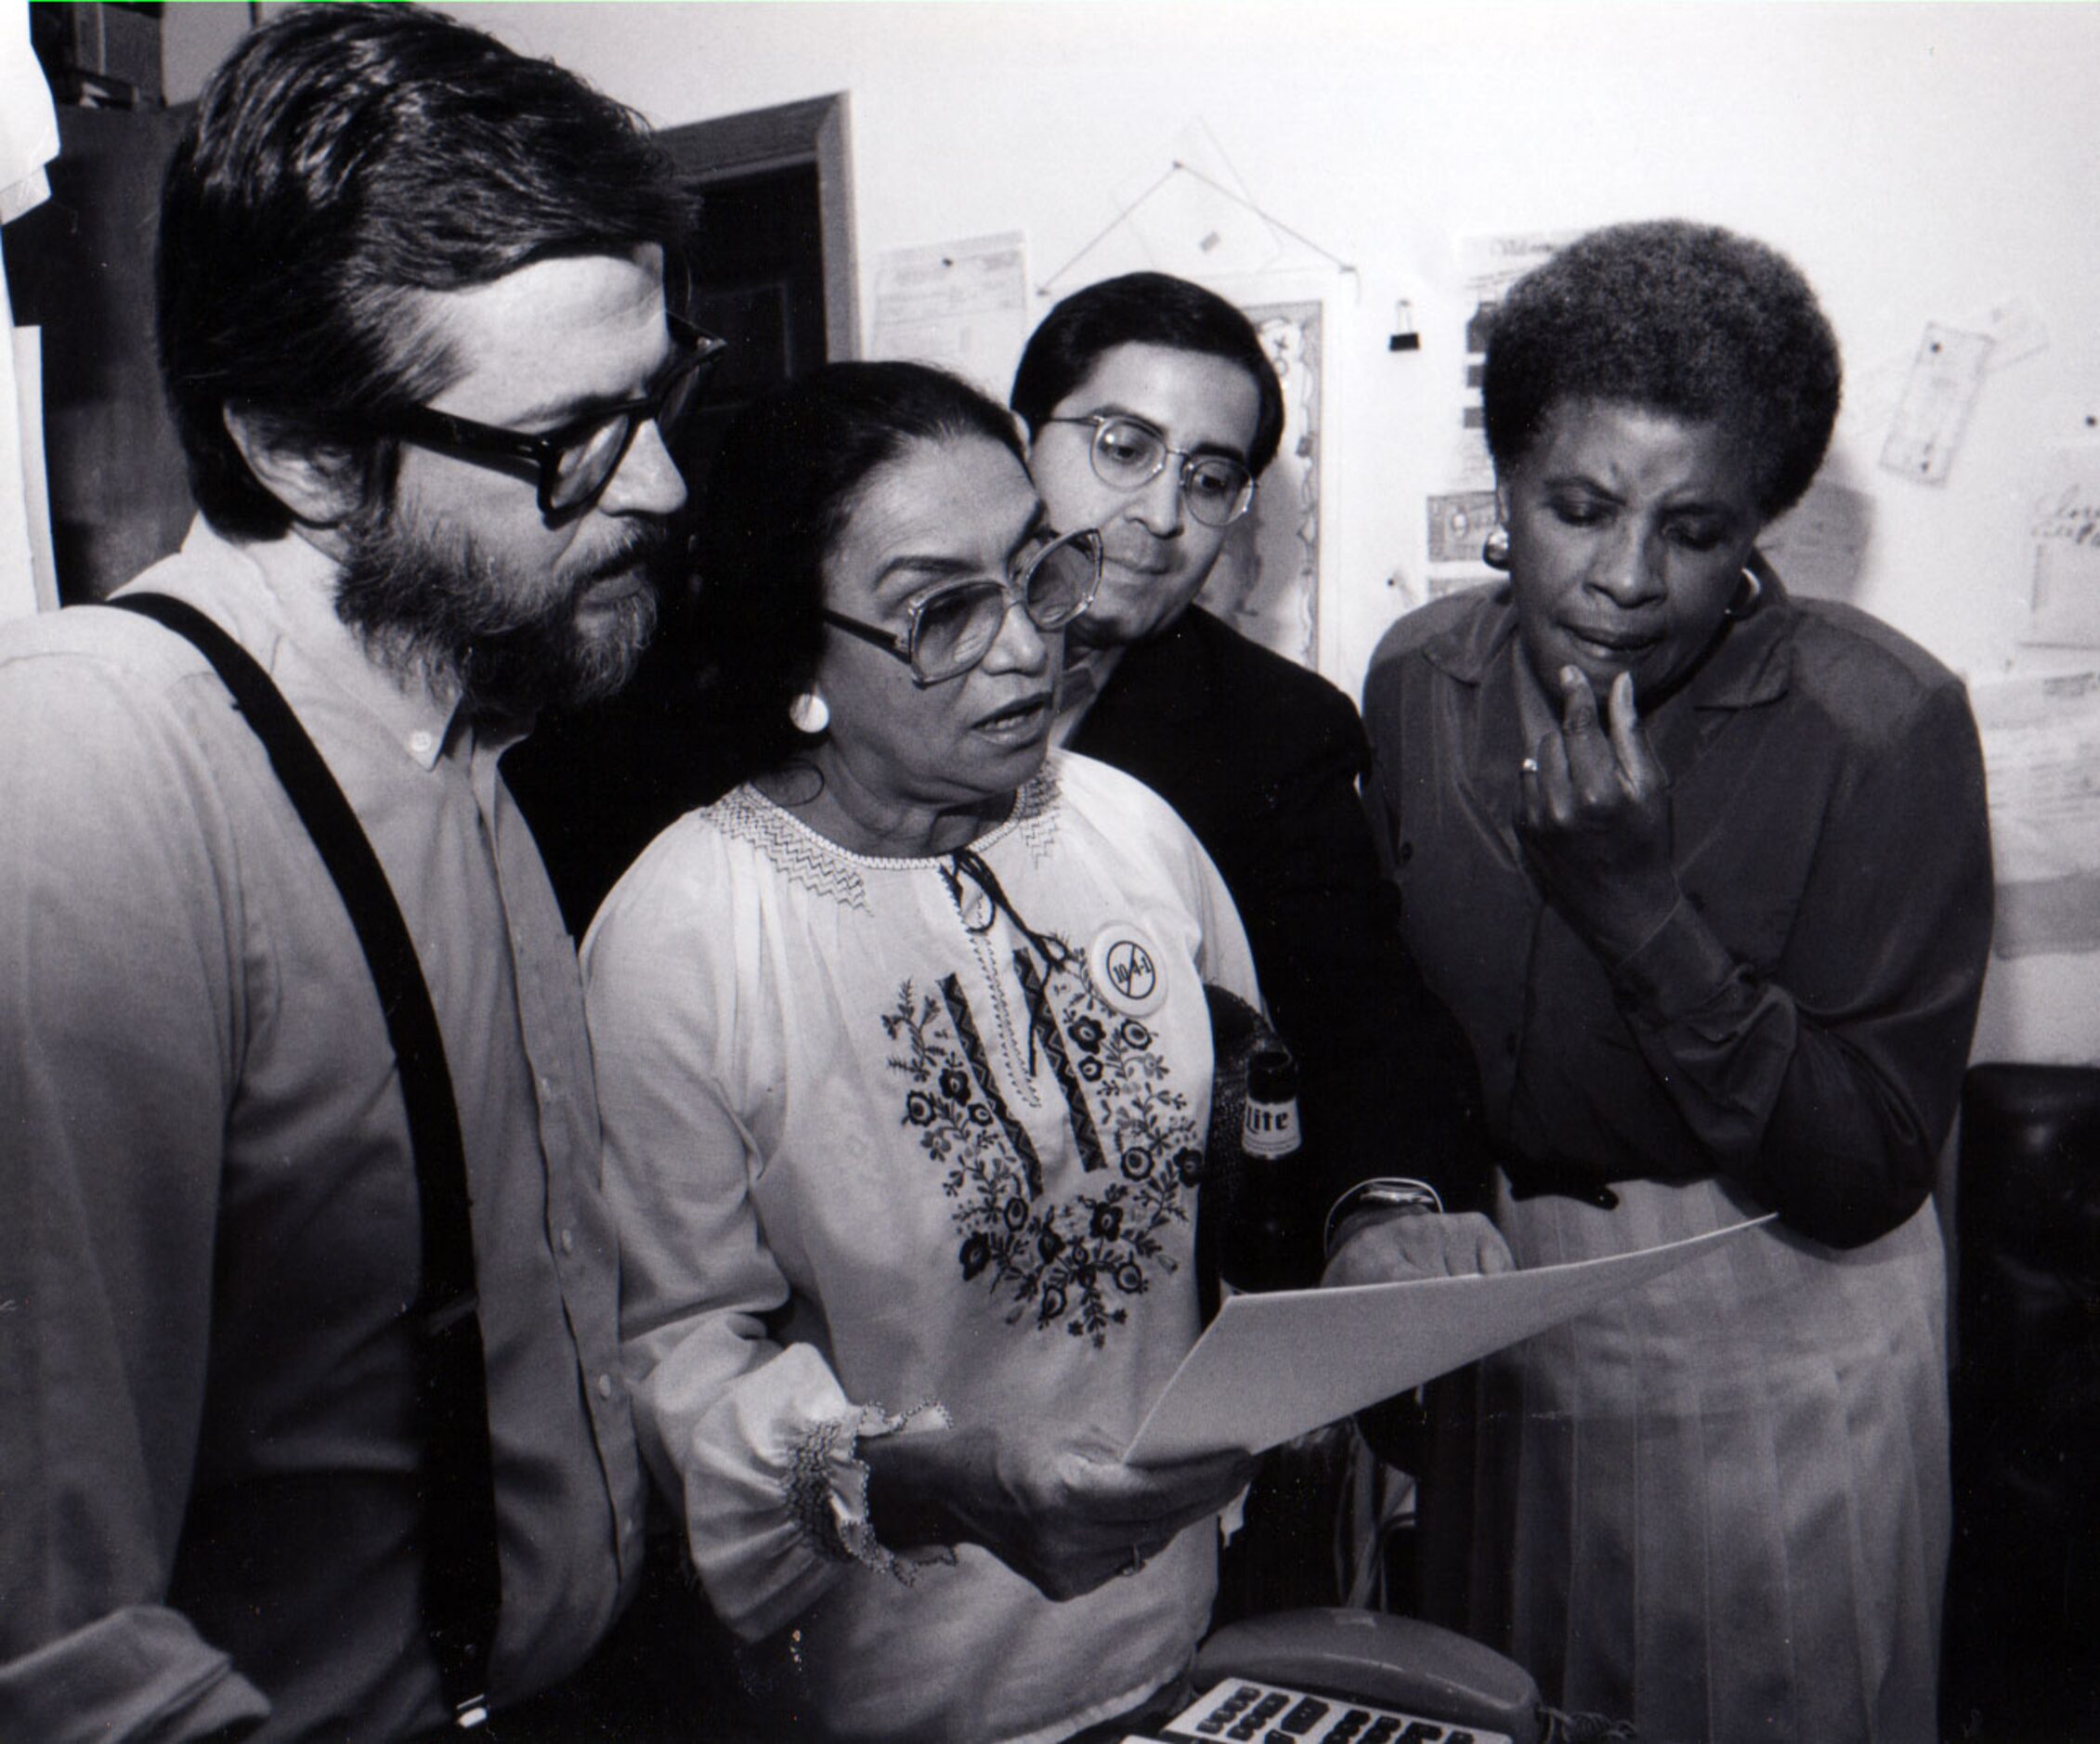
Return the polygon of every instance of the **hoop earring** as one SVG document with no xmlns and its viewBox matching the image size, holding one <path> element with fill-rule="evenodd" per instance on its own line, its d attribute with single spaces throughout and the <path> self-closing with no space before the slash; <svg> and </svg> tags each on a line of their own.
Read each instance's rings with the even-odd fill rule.
<svg viewBox="0 0 2100 1744">
<path fill-rule="evenodd" d="M 1740 620 L 1750 616 L 1755 608 L 1761 596 L 1762 585 L 1760 579 L 1745 566 L 1741 572 L 1741 579 L 1748 591 L 1746 596 L 1740 589 L 1736 598 L 1723 615 L 1729 620 Z"/>
<path fill-rule="evenodd" d="M 1482 546 L 1481 560 L 1485 566 L 1499 572 L 1507 572 L 1511 566 L 1509 536 L 1507 527 L 1499 525 L 1491 530 Z"/>
<path fill-rule="evenodd" d="M 801 733 L 813 736 L 822 734 L 827 728 L 830 719 L 828 704 L 819 693 L 810 690 L 798 695 L 789 705 L 788 713 L 790 723 Z"/>
</svg>

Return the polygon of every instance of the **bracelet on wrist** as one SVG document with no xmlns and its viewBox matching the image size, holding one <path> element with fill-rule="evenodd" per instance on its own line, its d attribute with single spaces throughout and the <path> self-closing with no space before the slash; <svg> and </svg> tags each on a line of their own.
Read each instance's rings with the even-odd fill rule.
<svg viewBox="0 0 2100 1744">
<path fill-rule="evenodd" d="M 1349 1217 L 1367 1210 L 1401 1216 L 1441 1215 L 1444 1208 L 1438 1191 L 1427 1182 L 1404 1178 L 1386 1178 L 1360 1182 L 1343 1193 L 1329 1211 L 1324 1227 L 1323 1253 L 1332 1256 L 1336 1234 Z"/>
</svg>

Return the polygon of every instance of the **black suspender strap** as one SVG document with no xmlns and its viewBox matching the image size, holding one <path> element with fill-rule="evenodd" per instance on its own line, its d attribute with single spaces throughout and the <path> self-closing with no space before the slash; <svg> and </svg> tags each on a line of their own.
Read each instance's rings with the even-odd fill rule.
<svg viewBox="0 0 2100 1744">
<path fill-rule="evenodd" d="M 145 617 L 190 640 L 212 664 L 259 739 L 342 896 L 377 989 L 396 1055 L 416 1167 L 422 1227 L 422 1287 L 413 1309 L 420 1325 L 422 1618 L 456 1725 L 472 1728 L 487 1717 L 488 1664 L 500 1607 L 501 1587 L 483 1345 L 478 1315 L 467 1176 L 456 1107 L 439 1027 L 410 933 L 376 854 L 325 761 L 262 667 L 220 627 L 198 609 L 169 595 L 128 594 L 106 603 Z"/>
</svg>

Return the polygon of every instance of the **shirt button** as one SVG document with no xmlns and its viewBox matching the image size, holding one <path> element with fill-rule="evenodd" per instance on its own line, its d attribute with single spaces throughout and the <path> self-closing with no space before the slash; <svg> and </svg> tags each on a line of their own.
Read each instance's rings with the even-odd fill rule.
<svg viewBox="0 0 2100 1744">
<path fill-rule="evenodd" d="M 430 732 L 419 729 L 411 734 L 409 740 L 409 747 L 412 754 L 420 758 L 429 756 L 435 746 L 435 737 Z"/>
<path fill-rule="evenodd" d="M 609 1401 L 614 1396 L 614 1384 L 610 1373 L 602 1373 L 597 1377 L 596 1387 L 601 1399 Z"/>
<path fill-rule="evenodd" d="M 1399 846 L 1397 852 L 1397 858 L 1400 864 L 1405 865 L 1411 861 L 1414 853 L 1414 844 L 1410 841 L 1402 841 Z"/>
<path fill-rule="evenodd" d="M 574 1238 L 572 1230 L 565 1228 L 559 1233 L 559 1244 L 561 1252 L 566 1256 L 574 1253 Z"/>
</svg>

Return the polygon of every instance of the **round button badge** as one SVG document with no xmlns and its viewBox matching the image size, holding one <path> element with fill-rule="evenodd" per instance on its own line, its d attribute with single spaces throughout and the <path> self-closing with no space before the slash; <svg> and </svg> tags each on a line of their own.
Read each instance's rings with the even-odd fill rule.
<svg viewBox="0 0 2100 1744">
<path fill-rule="evenodd" d="M 1163 964 L 1157 948 L 1141 929 L 1129 922 L 1115 921 L 1102 929 L 1088 948 L 1087 958 L 1089 980 L 1099 996 L 1128 1017 L 1150 1017 L 1165 1000 L 1167 990 Z"/>
</svg>

